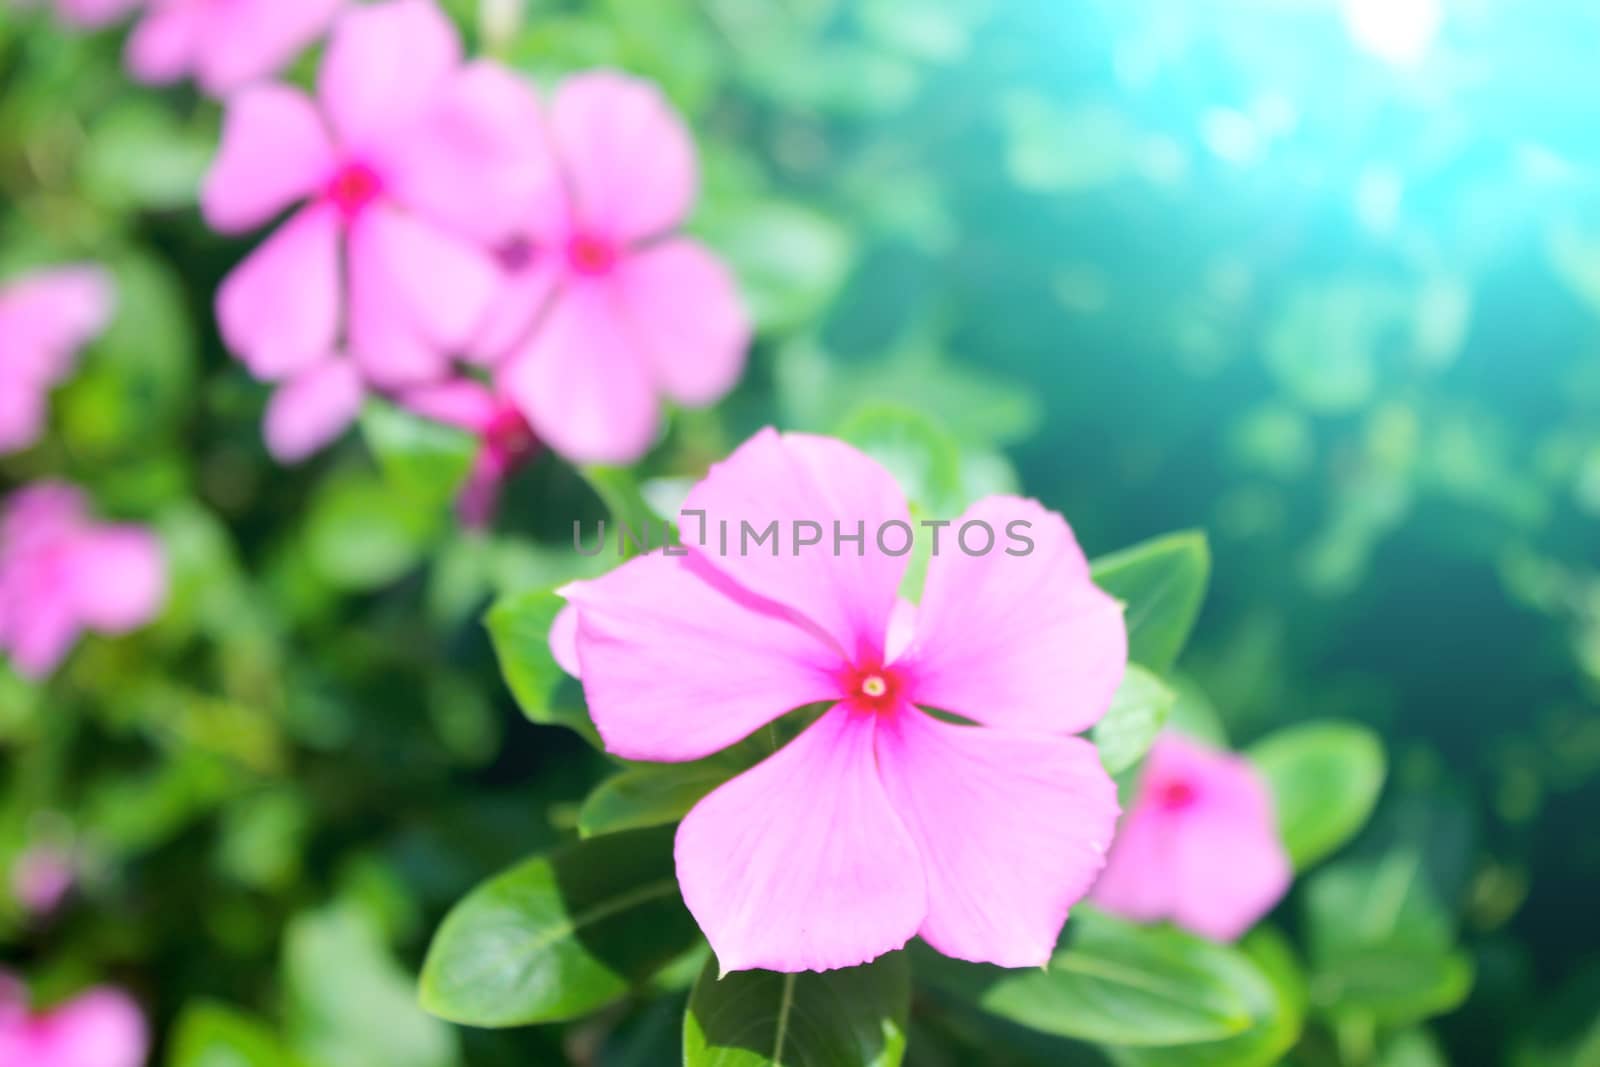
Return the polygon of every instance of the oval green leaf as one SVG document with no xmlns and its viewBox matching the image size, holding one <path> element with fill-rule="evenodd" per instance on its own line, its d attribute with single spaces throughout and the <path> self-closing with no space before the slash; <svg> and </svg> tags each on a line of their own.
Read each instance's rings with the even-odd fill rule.
<svg viewBox="0 0 1600 1067">
<path fill-rule="evenodd" d="M 1239 951 L 1169 927 L 1143 927 L 1079 907 L 1068 924 L 1069 941 L 1042 970 L 1014 971 L 953 961 L 929 952 L 918 957 L 918 977 L 946 994 L 971 1000 L 989 1013 L 1044 1033 L 1100 1043 L 1131 1046 L 1168 1046 L 1218 1040 L 1241 1033 L 1252 1025 L 1251 996 L 1261 980 L 1258 970 Z"/>
<path fill-rule="evenodd" d="M 764 971 L 738 972 L 719 978 L 714 959 L 702 972 L 692 992 L 684 1024 L 684 1067 L 896 1067 L 904 1057 L 910 1002 L 910 968 L 904 952 L 897 952 L 860 967 L 817 973 L 784 974 Z"/>
<path fill-rule="evenodd" d="M 593 838 L 523 862 L 484 883 L 455 906 L 437 932 L 423 968 L 421 991 L 423 1007 L 437 1016 L 470 1026 L 505 1027 L 574 1019 L 616 1000 L 695 944 L 700 934 L 680 898 L 674 873 L 671 830 L 658 828 Z"/>
<path fill-rule="evenodd" d="M 631 767 L 601 783 L 586 798 L 579 812 L 578 825 L 580 834 L 587 837 L 676 823 L 705 795 L 741 770 L 737 764 L 723 760 L 706 760 L 683 764 L 643 765 Z"/>
<path fill-rule="evenodd" d="M 549 629 L 566 602 L 552 590 L 535 590 L 502 597 L 490 609 L 484 619 L 505 680 L 524 715 L 536 723 L 568 726 L 598 744 L 598 738 L 584 703 L 581 685 L 564 671 L 556 661 L 549 645 Z"/>
<path fill-rule="evenodd" d="M 1253 745 L 1247 754 L 1268 781 L 1274 800 L 1280 832 L 1296 869 L 1302 870 L 1337 850 L 1367 823 L 1383 785 L 1386 769 L 1382 744 L 1373 732 L 1356 724 L 1340 722 L 1315 722 L 1279 730 Z"/>
<path fill-rule="evenodd" d="M 1151 673 L 1134 664 L 1130 664 L 1106 714 L 1090 733 L 1106 771 L 1115 776 L 1141 760 L 1166 722 L 1176 699 L 1176 694 Z"/>
<path fill-rule="evenodd" d="M 1199 615 L 1209 579 L 1210 555 L 1204 533 L 1189 530 L 1148 541 L 1095 561 L 1092 574 L 1096 585 L 1125 604 L 1130 659 L 1156 672 L 1165 674 L 1177 660 Z"/>
</svg>

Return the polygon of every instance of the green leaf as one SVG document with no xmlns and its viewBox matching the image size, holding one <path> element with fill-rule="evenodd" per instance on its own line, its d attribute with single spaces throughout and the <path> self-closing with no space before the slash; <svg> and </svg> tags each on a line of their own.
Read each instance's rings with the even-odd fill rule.
<svg viewBox="0 0 1600 1067">
<path fill-rule="evenodd" d="M 1094 728 L 1091 736 L 1100 753 L 1101 760 L 1108 773 L 1116 775 L 1141 760 L 1165 724 L 1176 699 L 1176 694 L 1153 675 L 1134 664 L 1130 664 L 1106 714 Z"/>
<path fill-rule="evenodd" d="M 618 999 L 696 943 L 699 932 L 680 899 L 673 867 L 671 829 L 651 829 L 596 837 L 528 860 L 483 883 L 454 907 L 437 932 L 422 971 L 422 1005 L 435 1015 L 461 1024 L 489 1027 L 518 1026 L 576 1018 Z"/>
<path fill-rule="evenodd" d="M 895 404 L 874 403 L 856 409 L 836 430 L 836 436 L 862 450 L 887 467 L 912 503 L 931 515 L 942 516 L 956 513 L 963 507 L 961 453 L 957 442 L 930 417 L 916 410 Z"/>
<path fill-rule="evenodd" d="M 391 956 L 376 922 L 352 905 L 346 904 L 296 916 L 285 934 L 284 980 L 289 1002 L 290 1031 L 297 1051 L 307 1060 L 322 1067 L 452 1067 L 459 1062 L 456 1035 L 448 1026 L 418 1010 L 409 973 Z"/>
<path fill-rule="evenodd" d="M 610 552 L 610 546 L 617 546 L 620 558 L 625 560 L 666 543 L 665 521 L 656 514 L 642 493 L 640 485 L 631 472 L 621 468 L 590 466 L 582 469 L 580 473 L 599 497 L 610 515 L 611 522 L 602 541 L 602 548 Z"/>
<path fill-rule="evenodd" d="M 361 430 L 388 483 L 420 506 L 431 508 L 446 506 L 453 500 L 470 468 L 476 448 L 475 440 L 465 431 L 416 415 L 390 404 L 373 402 L 367 405 L 361 417 Z"/>
<path fill-rule="evenodd" d="M 274 1032 L 262 1022 L 227 1005 L 209 1001 L 196 1001 L 185 1006 L 175 1025 L 167 1061 L 168 1067 L 301 1067 L 301 1061 L 292 1054 Z"/>
<path fill-rule="evenodd" d="M 1068 925 L 1069 944 L 1057 951 L 1044 970 L 1015 971 L 949 960 L 931 952 L 918 956 L 918 977 L 947 994 L 973 1001 L 989 1013 L 1045 1033 L 1099 1043 L 1133 1046 L 1164 1046 L 1219 1040 L 1244 1032 L 1253 1024 L 1252 1000 L 1263 980 L 1257 968 L 1237 950 L 1170 927 L 1142 927 L 1079 906 Z"/>
<path fill-rule="evenodd" d="M 1108 1049 L 1113 1060 L 1121 1067 L 1270 1067 L 1281 1062 L 1282 1056 L 1296 1042 L 1303 1022 L 1305 1005 L 1305 979 L 1287 941 L 1271 927 L 1258 928 L 1239 947 L 1255 968 L 1256 973 L 1247 975 L 1241 970 L 1235 988 L 1240 992 L 1251 1016 L 1248 1028 L 1235 1035 L 1213 1041 L 1162 1048 L 1137 1047 Z"/>
<path fill-rule="evenodd" d="M 737 972 L 719 978 L 715 961 L 709 962 L 692 991 L 683 1029 L 684 1067 L 895 1067 L 904 1058 L 911 987 L 907 954 L 898 951 L 864 966 L 818 973 Z"/>
<path fill-rule="evenodd" d="M 438 517 L 425 515 L 370 474 L 352 472 L 333 475 L 317 489 L 305 521 L 304 540 L 308 560 L 319 579 L 336 588 L 357 591 L 371 591 L 390 584 L 418 565 Z"/>
<path fill-rule="evenodd" d="M 741 767 L 733 761 L 712 759 L 682 764 L 643 764 L 631 767 L 601 783 L 585 799 L 578 816 L 579 833 L 587 837 L 669 824 L 679 821 L 702 797 L 740 771 Z"/>
<path fill-rule="evenodd" d="M 1125 603 L 1130 659 L 1158 673 L 1166 673 L 1178 658 L 1199 614 L 1209 578 L 1210 556 L 1204 533 L 1195 531 L 1166 535 L 1094 561 L 1093 579 L 1103 590 Z"/>
<path fill-rule="evenodd" d="M 584 703 L 581 686 L 559 666 L 549 646 L 549 632 L 554 619 L 566 602 L 553 591 L 535 590 L 502 597 L 490 608 L 485 620 L 503 675 L 525 717 L 536 723 L 568 726 L 595 742 L 597 737 Z"/>
<path fill-rule="evenodd" d="M 854 250 L 850 231 L 825 214 L 785 200 L 747 202 L 734 207 L 707 207 L 700 228 L 710 244 L 726 257 L 750 305 L 754 320 L 762 332 L 784 332 L 808 323 L 825 309 L 843 284 Z"/>
<path fill-rule="evenodd" d="M 1358 832 L 1370 817 L 1385 779 L 1385 759 L 1381 742 L 1373 732 L 1356 724 L 1332 721 L 1305 724 L 1279 730 L 1253 745 L 1246 753 L 1266 778 L 1273 793 L 1280 833 L 1297 870 L 1302 870 L 1335 851 Z"/>
<path fill-rule="evenodd" d="M 1354 1017 L 1394 1025 L 1412 1024 L 1454 1008 L 1464 1000 L 1474 980 L 1471 958 L 1457 948 L 1451 896 L 1455 845 L 1450 839 L 1454 827 L 1449 813 L 1429 805 L 1400 806 L 1364 843 L 1361 852 L 1325 866 L 1305 881 L 1302 890 L 1312 1006 L 1322 1017 L 1337 1020 Z M 1383 831 L 1392 831 L 1391 839 L 1383 840 Z"/>
</svg>

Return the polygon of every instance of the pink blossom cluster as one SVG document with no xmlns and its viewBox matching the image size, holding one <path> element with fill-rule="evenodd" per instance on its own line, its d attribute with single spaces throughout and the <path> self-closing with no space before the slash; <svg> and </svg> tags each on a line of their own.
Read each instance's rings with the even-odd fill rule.
<svg viewBox="0 0 1600 1067">
<path fill-rule="evenodd" d="M 166 579 L 165 560 L 158 540 L 140 526 L 100 524 L 91 518 L 85 498 L 79 490 L 61 483 L 39 483 L 11 494 L 0 508 L 0 650 L 23 677 L 40 678 L 52 672 L 85 629 L 116 635 L 140 627 L 155 617 L 165 599 Z"/>
<path fill-rule="evenodd" d="M 150 1042 L 147 1023 L 138 1005 L 125 992 L 109 987 L 95 987 L 48 1011 L 31 1012 L 24 986 L 18 981 L 0 971 L 0 1064 L 4 1067 L 142 1067 L 147 1061 Z"/>
<path fill-rule="evenodd" d="M 624 463 L 638 458 L 655 440 L 663 398 L 690 405 L 709 404 L 730 389 L 742 370 L 750 328 L 733 280 L 704 246 L 675 234 L 697 195 L 695 151 L 687 129 L 654 87 L 620 74 L 600 71 L 568 79 L 545 105 L 519 76 L 489 61 L 464 59 L 456 30 L 430 0 L 393 0 L 346 11 L 335 19 L 313 96 L 284 84 L 256 84 L 229 98 L 219 154 L 202 188 L 203 215 L 217 231 L 242 234 L 293 208 L 287 220 L 225 280 L 216 301 L 224 341 L 255 376 L 277 387 L 265 417 L 268 448 L 286 463 L 307 457 L 341 434 L 373 392 L 469 428 L 485 442 L 471 493 L 492 501 L 494 483 L 539 440 L 573 461 Z"/>
</svg>

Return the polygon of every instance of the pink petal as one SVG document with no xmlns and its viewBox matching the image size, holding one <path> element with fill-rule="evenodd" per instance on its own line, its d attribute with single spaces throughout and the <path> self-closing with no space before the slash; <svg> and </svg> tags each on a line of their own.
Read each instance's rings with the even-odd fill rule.
<svg viewBox="0 0 1600 1067">
<path fill-rule="evenodd" d="M 137 1004 L 124 993 L 107 987 L 86 992 L 53 1012 L 44 1020 L 47 1037 L 43 1043 L 46 1059 L 39 1067 L 144 1067 L 149 1048 L 148 1028 Z"/>
<path fill-rule="evenodd" d="M 601 71 L 574 76 L 561 84 L 553 101 L 551 122 L 557 149 L 575 198 L 578 226 L 619 243 L 657 235 L 678 225 L 686 217 L 697 193 L 698 178 L 694 144 L 685 124 L 653 84 L 615 72 Z"/>
<path fill-rule="evenodd" d="M 265 223 L 295 201 L 313 195 L 335 170 L 333 148 L 313 101 L 300 90 L 280 85 L 262 85 L 240 92 L 228 101 L 218 155 L 204 181 L 201 197 L 202 210 L 209 226 L 226 233 L 242 232 Z M 163 16 L 151 15 L 147 22 Z"/>
<path fill-rule="evenodd" d="M 135 526 L 98 528 L 81 536 L 75 545 L 72 569 L 72 597 L 78 617 L 87 625 L 105 633 L 121 633 L 143 626 L 156 616 L 166 596 L 166 564 L 160 542 L 148 532 Z"/>
<path fill-rule="evenodd" d="M 575 604 L 569 603 L 557 613 L 553 621 L 547 638 L 552 656 L 565 673 L 574 678 L 581 678 L 581 669 L 578 657 L 578 610 Z"/>
<path fill-rule="evenodd" d="M 39 385 L 55 384 L 69 373 L 75 353 L 107 327 L 114 309 L 116 296 L 113 282 L 107 272 L 96 266 L 81 265 L 52 269 L 28 275 L 0 289 L 0 365 L 8 376 L 14 375 Z"/>
<path fill-rule="evenodd" d="M 320 70 L 317 90 L 343 145 L 360 153 L 383 147 L 425 116 L 461 60 L 461 46 L 454 26 L 431 0 L 391 0 L 385 3 L 349 8 L 336 21 Z"/>
<path fill-rule="evenodd" d="M 698 242 L 680 238 L 660 244 L 624 259 L 618 276 L 623 299 L 662 392 L 685 405 L 707 405 L 721 398 L 736 384 L 742 372 L 751 334 L 750 322 L 734 280 L 722 262 Z"/>
<path fill-rule="evenodd" d="M 576 463 L 629 464 L 644 455 L 654 440 L 659 422 L 659 404 L 641 353 L 618 313 L 610 287 L 597 283 L 577 283 L 560 292 L 544 321 L 521 349 L 507 358 L 500 373 L 503 390 L 520 408 L 539 437 L 564 457 Z"/>
<path fill-rule="evenodd" d="M 13 381 L 0 375 L 0 454 L 23 450 L 31 446 L 42 433 L 46 415 L 46 401 L 42 390 L 31 382 Z"/>
<path fill-rule="evenodd" d="M 275 380 L 306 369 L 331 351 L 337 338 L 340 290 L 339 222 L 336 213 L 327 206 L 315 205 L 302 209 L 261 245 L 224 280 L 217 295 L 217 315 L 224 342 L 260 379 Z"/>
<path fill-rule="evenodd" d="M 883 719 L 877 734 L 878 765 L 891 803 L 916 843 L 927 879 L 927 916 L 918 933 L 941 953 L 957 958 L 1009 967 L 1042 966 L 1052 954 L 1069 909 L 1088 892 L 1104 862 L 1117 817 L 1116 789 L 1091 744 L 1079 738 L 1038 736 L 940 722 L 909 706 Z"/>
<path fill-rule="evenodd" d="M 423 216 L 484 243 L 501 243 L 523 231 L 531 204 L 550 195 L 560 182 L 545 133 L 539 102 L 530 85 L 517 74 L 492 62 L 480 61 L 470 64 L 449 80 L 426 120 L 397 150 L 389 169 L 392 194 Z"/>
<path fill-rule="evenodd" d="M 631 561 L 600 578 L 569 586 L 564 594 L 579 610 L 577 652 L 590 712 L 608 750 L 624 758 L 669 762 L 698 759 L 730 745 L 783 714 L 808 703 L 837 697 L 841 688 L 833 676 L 841 666 L 836 654 L 813 634 L 726 584 L 697 558 L 654 553 Z"/>
<path fill-rule="evenodd" d="M 125 56 L 126 65 L 136 80 L 150 84 L 163 84 L 178 80 L 191 72 L 206 25 L 208 12 L 204 4 L 180 0 L 176 2 L 158 3 L 141 20 L 128 39 Z"/>
<path fill-rule="evenodd" d="M 69 597 L 58 591 L 47 589 L 43 595 L 33 597 L 25 604 L 13 605 L 19 610 L 6 613 L 10 616 L 5 631 L 12 664 L 18 674 L 25 678 L 37 680 L 48 676 L 68 654 L 79 636 L 81 627 L 72 609 Z"/>
<path fill-rule="evenodd" d="M 769 428 L 753 436 L 727 459 L 715 465 L 689 495 L 683 512 L 705 512 L 705 555 L 710 563 L 748 591 L 799 612 L 829 635 L 848 659 L 858 662 L 883 656 L 890 617 L 909 557 L 892 557 L 879 550 L 877 532 L 886 521 L 910 522 L 906 501 L 889 472 L 859 451 L 834 439 L 802 434 L 780 434 Z M 744 521 L 757 536 L 776 521 L 777 541 L 741 555 Z M 694 543 L 700 535 L 699 520 L 691 516 L 683 520 L 684 543 Z M 722 524 L 728 523 L 727 551 L 722 547 Z M 819 545 L 799 546 L 814 535 L 822 537 Z M 861 544 L 841 539 L 863 533 Z M 817 523 L 818 532 L 796 523 Z"/>
<path fill-rule="evenodd" d="M 924 918 L 925 886 L 918 853 L 878 780 L 873 745 L 875 718 L 836 706 L 782 750 L 708 795 L 683 820 L 676 839 L 677 873 L 684 900 L 710 942 L 723 972 L 759 968 L 778 971 L 824 970 L 861 964 L 905 945 Z"/>
<path fill-rule="evenodd" d="M 1107 709 L 1127 664 L 1126 633 L 1120 605 L 1093 585 L 1085 559 L 1064 519 L 1033 501 L 995 495 L 977 503 L 941 533 L 937 554 L 930 562 L 913 644 L 905 656 L 915 681 L 911 699 L 918 704 L 940 708 L 989 725 L 1051 733 L 1076 733 L 1095 723 Z M 994 542 L 986 554 L 970 555 L 961 546 L 961 529 L 968 523 L 987 523 Z M 990 538 L 975 524 L 964 542 L 973 551 L 981 550 Z M 1027 551 L 1018 537 L 1030 538 L 1035 546 Z"/>
<path fill-rule="evenodd" d="M 305 370 L 277 389 L 267 407 L 264 430 L 269 451 L 282 463 L 298 463 L 338 438 L 358 416 L 364 396 L 360 375 L 350 361 L 338 359 L 325 361 Z"/>
<path fill-rule="evenodd" d="M 491 366 L 501 362 L 508 354 L 527 344 L 536 323 L 549 307 L 556 288 L 559 273 L 548 261 L 540 259 L 504 273 L 469 349 L 469 355 L 475 356 L 478 362 Z"/>
<path fill-rule="evenodd" d="M 440 227 L 386 207 L 374 207 L 364 222 L 397 287 L 397 295 L 406 302 L 411 315 L 430 341 L 442 348 L 460 348 L 470 341 L 498 287 L 499 273 L 486 254 Z"/>
<path fill-rule="evenodd" d="M 427 418 L 474 433 L 481 433 L 486 429 L 498 411 L 498 403 L 492 391 L 481 383 L 470 379 L 458 379 L 452 381 L 421 386 L 406 391 L 398 397 L 399 403 L 408 410 Z"/>
<path fill-rule="evenodd" d="M 212 5 L 208 13 L 206 30 L 198 59 L 199 83 L 206 92 L 219 97 L 250 83 L 277 73 L 325 32 L 345 0 L 233 0 L 224 6 Z"/>
</svg>

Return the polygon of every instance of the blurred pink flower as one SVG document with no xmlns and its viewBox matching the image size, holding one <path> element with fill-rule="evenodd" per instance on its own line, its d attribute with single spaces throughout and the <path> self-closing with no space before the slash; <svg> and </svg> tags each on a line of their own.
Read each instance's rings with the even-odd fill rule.
<svg viewBox="0 0 1600 1067">
<path fill-rule="evenodd" d="M 479 338 L 479 347 L 499 362 L 502 387 L 520 406 L 538 436 L 559 453 L 577 462 L 631 463 L 648 449 L 657 431 L 661 396 L 692 406 L 711 404 L 729 391 L 742 373 L 751 329 L 737 286 L 723 263 L 701 243 L 674 233 L 693 207 L 698 181 L 694 144 L 682 121 L 652 84 L 603 70 L 572 77 L 558 87 L 545 118 L 531 117 L 529 129 L 545 129 L 553 162 L 516 214 L 519 232 L 500 249 L 507 276 Z"/>
<path fill-rule="evenodd" d="M 48 1011 L 31 1015 L 22 985 L 0 973 L 0 1067 L 142 1067 L 147 1061 L 150 1041 L 146 1022 L 138 1005 L 125 992 L 108 987 L 95 987 Z"/>
<path fill-rule="evenodd" d="M 78 350 L 105 329 L 114 306 L 114 289 L 108 276 L 97 267 L 77 266 L 36 273 L 0 287 L 0 454 L 27 448 L 36 441 L 44 426 L 49 390 L 70 375 Z"/>
<path fill-rule="evenodd" d="M 1276 904 L 1289 887 L 1293 874 L 1277 830 L 1270 794 L 1260 776 L 1244 758 L 1230 753 L 1210 750 L 1180 735 L 1169 732 L 1157 740 L 1145 764 L 1138 797 L 1118 831 L 1108 864 L 1092 895 L 1095 903 L 1113 913 L 1144 922 L 1166 919 L 1203 936 L 1225 942 L 1239 937 Z"/>
<path fill-rule="evenodd" d="M 876 546 L 873 531 L 910 518 L 906 501 L 888 471 L 838 440 L 768 430 L 747 442 L 692 490 L 684 509 L 704 512 L 718 546 L 721 524 L 779 525 L 773 551 L 695 548 L 696 531 L 684 532 L 685 555 L 649 554 L 563 591 L 577 611 L 576 655 L 591 714 L 609 752 L 624 758 L 668 762 L 698 759 L 728 746 L 797 707 L 825 701 L 830 707 L 787 746 L 699 801 L 676 835 L 677 874 L 685 901 L 711 942 L 723 969 L 819 970 L 856 965 L 902 946 L 916 933 L 945 955 L 1009 966 L 1042 965 L 1051 955 L 1070 906 L 1087 892 L 1102 865 L 1117 813 L 1115 789 L 1090 742 L 1074 736 L 1102 717 L 1126 667 L 1126 635 L 1120 606 L 1093 585 L 1087 563 L 1064 519 L 1032 501 L 995 495 L 972 506 L 958 523 L 1029 523 L 1035 549 L 1024 556 L 957 552 L 952 530 L 928 568 L 924 596 L 908 628 L 896 594 L 908 561 Z M 795 520 L 866 533 L 863 544 L 802 546 Z M 957 714 L 977 725 L 957 725 L 926 713 L 918 705 Z"/>
<path fill-rule="evenodd" d="M 0 510 L 0 651 L 8 654 L 16 671 L 29 678 L 43 678 L 59 664 L 84 628 L 116 635 L 139 627 L 154 619 L 164 599 L 166 588 L 165 562 L 159 542 L 146 530 L 137 526 L 96 524 L 90 519 L 84 498 L 75 488 L 57 483 L 40 483 L 12 494 Z"/>
<path fill-rule="evenodd" d="M 127 64 L 136 78 L 149 83 L 168 83 L 192 74 L 206 92 L 220 96 L 278 72 L 325 32 L 345 0 L 145 0 L 148 11 L 130 37 L 127 46 Z"/>
<path fill-rule="evenodd" d="M 464 378 L 440 384 L 420 387 L 400 395 L 400 403 L 417 414 L 465 430 L 478 438 L 479 446 L 459 501 L 460 520 L 469 527 L 480 528 L 492 523 L 505 480 L 537 454 L 540 444 L 517 407 L 496 396 L 492 389 L 476 381 Z"/>
<path fill-rule="evenodd" d="M 14 861 L 11 873 L 11 889 L 18 903 L 30 914 L 42 916 L 54 911 L 71 888 L 76 877 L 72 851 L 54 845 L 36 844 L 25 849 Z"/>
<path fill-rule="evenodd" d="M 509 207 L 541 164 L 515 121 L 531 106 L 531 93 L 512 73 L 485 61 L 463 65 L 456 30 L 430 0 L 394 0 L 346 10 L 336 21 L 318 79 L 318 102 L 286 84 L 258 85 L 238 92 L 228 104 L 219 154 L 203 185 L 202 208 L 212 227 L 231 234 L 257 227 L 299 201 L 303 206 L 223 281 L 216 308 L 224 340 L 257 377 L 282 384 L 266 413 L 267 444 L 281 460 L 297 461 L 331 441 L 355 418 L 367 387 L 393 391 L 446 378 L 452 356 L 470 343 L 498 282 L 498 269 L 485 249 L 508 236 Z"/>
</svg>

